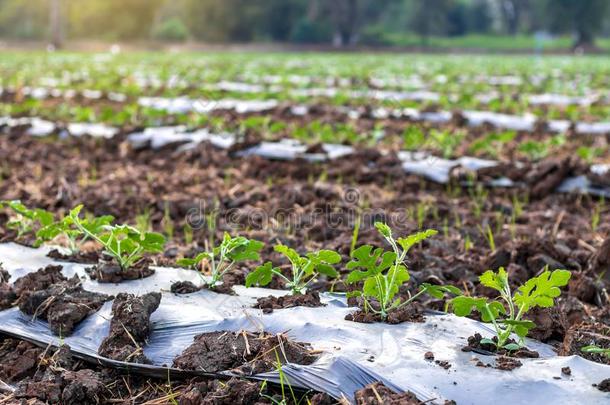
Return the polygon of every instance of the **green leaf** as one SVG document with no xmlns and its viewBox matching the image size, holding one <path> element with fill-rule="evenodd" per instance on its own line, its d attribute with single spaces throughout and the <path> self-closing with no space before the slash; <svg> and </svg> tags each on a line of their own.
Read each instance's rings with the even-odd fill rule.
<svg viewBox="0 0 610 405">
<path fill-rule="evenodd" d="M 475 308 L 481 315 L 483 321 L 488 322 L 497 319 L 500 314 L 505 314 L 506 310 L 502 304 L 496 301 L 488 302 L 488 298 L 476 298 L 465 296 L 460 296 L 452 299 L 451 303 L 453 308 L 454 314 L 458 316 L 469 316 Z"/>
<path fill-rule="evenodd" d="M 503 293 L 505 287 L 508 283 L 507 274 L 504 268 L 500 267 L 496 273 L 491 270 L 487 271 L 479 277 L 480 283 L 485 286 L 496 290 Z"/>
<path fill-rule="evenodd" d="M 317 252 L 317 257 L 322 261 L 331 264 L 336 264 L 340 262 L 341 261 L 341 257 L 337 252 L 330 250 L 319 250 L 321 251 Z"/>
<path fill-rule="evenodd" d="M 162 252 L 166 241 L 165 237 L 161 234 L 153 232 L 146 232 L 143 237 L 139 241 L 140 245 L 144 248 L 144 251 L 149 252 Z"/>
<path fill-rule="evenodd" d="M 268 261 L 262 265 L 258 266 L 255 270 L 247 275 L 245 283 L 246 287 L 250 287 L 256 284 L 263 286 L 269 284 L 272 280 L 273 274 L 273 270 L 279 271 L 279 269 L 273 267 L 271 262 Z"/>
<path fill-rule="evenodd" d="M 497 346 L 496 342 L 492 339 L 486 338 L 484 338 L 480 340 L 480 344 L 488 344 L 492 345 Z"/>
<path fill-rule="evenodd" d="M 427 283 L 423 283 L 420 285 L 420 289 L 425 291 L 425 292 L 433 297 L 438 299 L 442 299 L 446 293 L 457 295 L 461 295 L 462 293 L 460 289 L 454 286 L 448 285 L 447 286 L 441 285 L 434 285 Z"/>
<path fill-rule="evenodd" d="M 264 243 L 259 241 L 242 238 L 245 240 L 240 240 L 230 253 L 228 255 L 229 259 L 237 262 L 241 261 L 254 260 L 259 260 L 260 258 L 259 251 L 264 247 Z"/>
<path fill-rule="evenodd" d="M 424 231 L 402 238 L 397 238 L 397 242 L 402 248 L 405 252 L 409 251 L 411 247 L 419 243 L 428 238 L 437 234 L 438 232 L 432 229 L 427 229 L 429 230 Z"/>
<path fill-rule="evenodd" d="M 352 254 L 353 258 L 350 262 L 347 263 L 346 268 L 350 270 L 357 269 L 362 269 L 365 271 L 359 270 L 353 270 L 348 276 L 346 282 L 350 284 L 355 283 L 371 276 L 379 274 L 392 266 L 396 258 L 396 254 L 393 252 L 384 252 L 382 248 L 378 248 L 373 251 L 373 247 L 369 245 L 364 245 L 354 250 Z M 381 262 L 379 260 L 381 256 Z"/>
<path fill-rule="evenodd" d="M 386 224 L 382 222 L 375 222 L 374 227 L 378 230 L 380 234 L 386 238 L 392 238 L 392 232 L 390 227 Z"/>
<path fill-rule="evenodd" d="M 274 246 L 274 250 L 277 252 L 282 254 L 287 257 L 290 262 L 294 265 L 300 265 L 301 259 L 300 255 L 293 249 L 286 246 L 282 244 L 278 244 Z"/>
<path fill-rule="evenodd" d="M 518 344 L 514 343 L 510 343 L 505 345 L 504 344 L 503 348 L 510 351 L 515 351 L 520 349 L 520 347 Z"/>
<path fill-rule="evenodd" d="M 502 320 L 501 322 L 506 325 L 513 326 L 515 332 L 519 337 L 524 338 L 526 337 L 530 330 L 536 327 L 536 325 L 533 321 L 527 320 Z"/>
<path fill-rule="evenodd" d="M 517 292 L 514 297 L 514 302 L 521 308 L 524 313 L 530 309 L 537 306 L 542 307 L 552 307 L 554 304 L 554 299 L 560 296 L 561 292 L 559 287 L 567 285 L 571 276 L 570 272 L 566 270 L 556 270 L 552 272 L 547 270 L 540 275 L 529 280 L 523 285 L 519 287 Z"/>
</svg>

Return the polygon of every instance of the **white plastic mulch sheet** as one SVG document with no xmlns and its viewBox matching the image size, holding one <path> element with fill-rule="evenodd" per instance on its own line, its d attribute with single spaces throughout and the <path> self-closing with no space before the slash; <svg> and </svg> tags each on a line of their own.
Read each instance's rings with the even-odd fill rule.
<svg viewBox="0 0 610 405">
<path fill-rule="evenodd" d="M 455 159 L 445 159 L 428 154 L 424 152 L 416 152 L 402 151 L 398 153 L 398 157 L 402 162 L 403 169 L 408 173 L 416 174 L 438 183 L 444 184 L 449 182 L 451 169 L 460 166 L 471 171 L 476 171 L 480 169 L 496 166 L 499 162 L 489 160 L 466 156 Z M 610 197 L 610 188 L 604 187 L 594 186 L 586 176 L 582 175 L 565 179 L 558 187 L 555 191 L 565 193 L 577 193 L 588 194 L 603 197 Z M 519 185 L 508 178 L 504 177 L 500 177 L 491 181 L 489 185 L 495 187 L 511 187 Z M 598 174 L 606 174 L 610 175 L 610 165 L 597 164 L 591 166 L 591 172 Z"/>
<path fill-rule="evenodd" d="M 200 333 L 223 330 L 238 331 L 244 329 L 274 333 L 287 332 L 292 339 L 309 343 L 316 349 L 324 352 L 312 366 L 287 365 L 282 368 L 292 385 L 326 392 L 336 398 L 344 397 L 351 400 L 355 390 L 379 379 L 394 390 L 414 392 L 420 399 L 442 404 L 447 398 L 462 404 L 514 403 L 561 404 L 606 404 L 610 397 L 590 385 L 610 377 L 610 366 L 594 363 L 577 356 L 558 357 L 550 346 L 529 340 L 526 345 L 540 353 L 540 359 L 519 359 L 524 365 L 512 371 L 476 367 L 477 358 L 486 363 L 494 364 L 494 357 L 460 351 L 468 336 L 478 332 L 490 337 L 491 330 L 488 326 L 475 321 L 446 314 L 428 314 L 426 323 L 405 323 L 397 325 L 353 323 L 343 319 L 351 310 L 340 295 L 322 294 L 325 307 L 315 308 L 298 307 L 278 310 L 269 315 L 251 307 L 255 298 L 284 292 L 265 289 L 236 287 L 236 296 L 218 294 L 205 290 L 185 295 L 175 295 L 168 291 L 172 281 L 185 280 L 200 283 L 200 278 L 194 271 L 161 267 L 149 278 L 117 284 L 101 284 L 88 279 L 81 264 L 55 263 L 64 265 L 65 276 L 80 275 L 85 289 L 113 294 L 123 291 L 138 294 L 161 290 L 163 294 L 160 307 L 152 316 L 153 329 L 144 353 L 155 365 L 129 365 L 130 370 L 150 375 L 167 376 L 167 367 Z M 72 334 L 61 341 L 51 333 L 44 321 L 33 320 L 15 308 L 0 312 L 0 331 L 43 344 L 68 344 L 77 355 L 96 359 L 98 346 L 108 332 L 111 306 L 109 301 L 100 310 L 83 321 Z M 46 256 L 47 249 L 33 249 L 10 243 L 0 245 L 0 260 L 15 280 L 23 275 L 54 262 Z M 426 351 L 432 351 L 436 359 L 448 361 L 452 366 L 447 370 L 423 358 Z M 258 375 L 253 378 L 280 381 L 276 371 Z M 561 375 L 561 367 L 571 367 L 572 376 Z M 105 365 L 126 367 L 126 363 L 105 361 Z"/>
</svg>

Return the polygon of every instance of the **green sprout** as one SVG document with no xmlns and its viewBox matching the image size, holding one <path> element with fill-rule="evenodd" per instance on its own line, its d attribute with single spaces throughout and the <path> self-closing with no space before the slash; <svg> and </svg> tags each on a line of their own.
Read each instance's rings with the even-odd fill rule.
<svg viewBox="0 0 610 405">
<path fill-rule="evenodd" d="M 395 239 L 389 226 L 381 222 L 376 222 L 375 226 L 380 233 L 391 246 L 393 251 L 385 251 L 381 248 L 374 249 L 369 245 L 360 246 L 352 254 L 353 259 L 347 264 L 347 268 L 353 271 L 348 275 L 347 284 L 353 284 L 363 282 L 362 290 L 351 292 L 349 296 L 359 296 L 364 298 L 366 309 L 380 315 L 382 319 L 386 319 L 389 312 L 409 304 L 426 292 L 436 298 L 442 298 L 445 293 L 461 294 L 460 290 L 452 286 L 442 286 L 423 283 L 419 286 L 419 291 L 403 302 L 400 298 L 395 298 L 401 285 L 409 281 L 410 275 L 404 262 L 407 254 L 411 247 L 436 234 L 437 230 L 428 230 L 401 238 Z M 372 307 L 368 301 L 373 298 L 379 305 L 379 310 Z"/>
<path fill-rule="evenodd" d="M 246 277 L 246 288 L 256 284 L 264 286 L 270 283 L 274 275 L 280 277 L 286 282 L 286 286 L 290 289 L 292 294 L 302 294 L 306 291 L 308 286 L 312 282 L 321 274 L 327 275 L 328 277 L 335 278 L 339 275 L 333 266 L 341 261 L 341 257 L 338 253 L 331 250 L 322 250 L 315 252 L 309 252 L 304 256 L 300 256 L 298 252 L 293 249 L 281 244 L 274 246 L 275 251 L 282 254 L 288 259 L 292 266 L 292 279 L 284 275 L 279 268 L 273 266 L 271 262 L 267 262 L 257 268 Z"/>
<path fill-rule="evenodd" d="M 555 303 L 554 299 L 560 296 L 561 292 L 559 287 L 567 285 L 571 275 L 568 270 L 555 270 L 551 272 L 547 269 L 538 276 L 530 279 L 525 283 L 517 288 L 517 292 L 513 294 L 509 285 L 508 276 L 504 268 L 500 267 L 496 273 L 490 269 L 479 277 L 480 283 L 485 286 L 494 289 L 500 293 L 499 299 L 491 300 L 485 297 L 478 297 L 460 296 L 453 298 L 452 303 L 454 313 L 459 316 L 469 316 L 474 309 L 479 312 L 483 321 L 492 323 L 496 333 L 497 342 L 491 339 L 483 339 L 481 343 L 495 345 L 498 349 L 503 348 L 511 351 L 516 350 L 523 346 L 525 338 L 530 330 L 536 326 L 534 322 L 522 318 L 531 309 L 537 307 L 552 307 Z M 519 337 L 519 344 L 507 343 L 513 332 Z"/>
<path fill-rule="evenodd" d="M 241 236 L 233 237 L 225 232 L 222 242 L 218 247 L 214 247 L 209 251 L 200 252 L 195 258 L 184 258 L 177 261 L 178 265 L 189 268 L 200 269 L 202 262 L 206 261 L 211 266 L 211 279 L 205 283 L 212 289 L 221 284 L 224 275 L 232 269 L 236 263 L 243 261 L 260 259 L 259 252 L 265 244 L 255 240 L 251 240 Z"/>
</svg>

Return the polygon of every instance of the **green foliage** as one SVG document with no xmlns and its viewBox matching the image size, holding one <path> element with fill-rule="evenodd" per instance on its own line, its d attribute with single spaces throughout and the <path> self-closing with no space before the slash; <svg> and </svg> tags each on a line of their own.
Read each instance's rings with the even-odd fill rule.
<svg viewBox="0 0 610 405">
<path fill-rule="evenodd" d="M 481 284 L 500 293 L 499 299 L 491 300 L 485 297 L 479 297 L 459 296 L 454 298 L 451 303 L 455 314 L 459 316 L 469 316 L 474 309 L 479 312 L 483 321 L 492 323 L 496 332 L 497 342 L 486 340 L 487 343 L 493 343 L 499 348 L 504 348 L 510 350 L 517 350 L 522 344 L 529 331 L 536 326 L 534 322 L 522 319 L 529 310 L 536 307 L 548 308 L 553 306 L 555 298 L 559 297 L 561 293 L 559 287 L 566 286 L 572 274 L 566 270 L 555 270 L 551 272 L 547 269 L 540 275 L 530 279 L 518 288 L 516 292 L 512 295 L 508 280 L 508 276 L 504 268 L 500 267 L 497 272 L 489 270 L 480 276 L 479 280 Z M 506 344 L 513 331 L 519 338 L 519 345 Z"/>
<path fill-rule="evenodd" d="M 223 276 L 234 267 L 236 263 L 246 261 L 260 259 L 259 252 L 264 246 L 262 242 L 248 239 L 242 236 L 233 237 L 226 232 L 220 245 L 208 251 L 201 252 L 195 258 L 184 258 L 177 261 L 178 265 L 195 269 L 200 270 L 202 262 L 206 262 L 210 267 L 210 280 L 206 281 L 208 286 L 212 289 L 221 284 Z"/>
<path fill-rule="evenodd" d="M 428 230 L 397 239 L 393 237 L 391 229 L 387 224 L 378 221 L 375 225 L 378 231 L 391 246 L 393 251 L 386 251 L 380 247 L 375 249 L 369 245 L 364 245 L 352 251 L 352 260 L 347 263 L 347 269 L 352 270 L 345 281 L 349 284 L 363 283 L 362 290 L 350 293 L 351 296 L 362 296 L 368 304 L 370 299 L 374 299 L 379 305 L 378 310 L 367 304 L 373 311 L 385 319 L 390 311 L 411 302 L 425 292 L 435 297 L 441 298 L 446 293 L 460 294 L 459 289 L 451 286 L 440 286 L 424 283 L 419 286 L 419 292 L 404 302 L 395 297 L 400 287 L 410 279 L 410 275 L 404 261 L 409 250 L 415 245 L 436 234 L 437 230 Z"/>
<path fill-rule="evenodd" d="M 8 229 L 14 229 L 17 233 L 17 238 L 20 238 L 29 233 L 35 232 L 36 230 L 52 224 L 54 220 L 53 215 L 49 212 L 40 208 L 30 209 L 18 200 L 11 201 L 0 201 L 0 208 L 9 208 L 14 214 L 9 220 L 6 225 Z"/>
<path fill-rule="evenodd" d="M 92 220 L 83 220 L 79 216 L 83 206 L 79 205 L 70 211 L 69 216 L 71 222 L 70 225 L 74 225 L 78 231 L 87 237 L 96 241 L 102 245 L 105 253 L 113 257 L 122 269 L 126 270 L 142 258 L 145 253 L 161 253 L 165 244 L 165 239 L 163 235 L 152 232 L 142 232 L 136 228 L 128 225 L 110 225 L 109 217 L 103 217 Z"/>
<path fill-rule="evenodd" d="M 257 268 L 246 277 L 246 288 L 256 284 L 263 286 L 270 283 L 274 275 L 278 276 L 286 281 L 286 286 L 291 289 L 292 294 L 303 294 L 306 290 L 309 284 L 314 281 L 321 273 L 331 278 L 335 278 L 339 275 L 333 266 L 341 261 L 341 256 L 336 252 L 329 250 L 322 250 L 315 252 L 309 252 L 304 256 L 300 256 L 298 252 L 293 249 L 281 244 L 274 246 L 275 251 L 285 256 L 291 264 L 292 268 L 292 279 L 284 275 L 279 268 L 273 266 L 271 262 L 267 262 Z"/>
<path fill-rule="evenodd" d="M 606 356 L 610 358 L 610 348 L 603 348 L 596 345 L 589 345 L 587 346 L 581 347 L 581 351 L 585 353 L 597 354 L 601 354 Z"/>
<path fill-rule="evenodd" d="M 181 19 L 177 17 L 174 17 L 169 19 L 162 22 L 154 27 L 150 35 L 155 39 L 166 41 L 172 41 L 179 42 L 184 41 L 188 38 L 189 34 L 188 29 Z"/>
</svg>

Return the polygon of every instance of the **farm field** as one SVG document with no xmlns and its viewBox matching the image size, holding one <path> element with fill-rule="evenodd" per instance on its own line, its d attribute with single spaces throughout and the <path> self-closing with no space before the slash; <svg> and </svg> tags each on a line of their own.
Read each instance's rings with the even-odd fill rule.
<svg viewBox="0 0 610 405">
<path fill-rule="evenodd" d="M 610 63 L 603 57 L 447 56 L 382 54 L 180 53 L 14 53 L 0 55 L 0 403 L 263 404 L 401 403 L 482 404 L 494 401 L 601 404 L 610 401 L 610 205 Z"/>
</svg>

